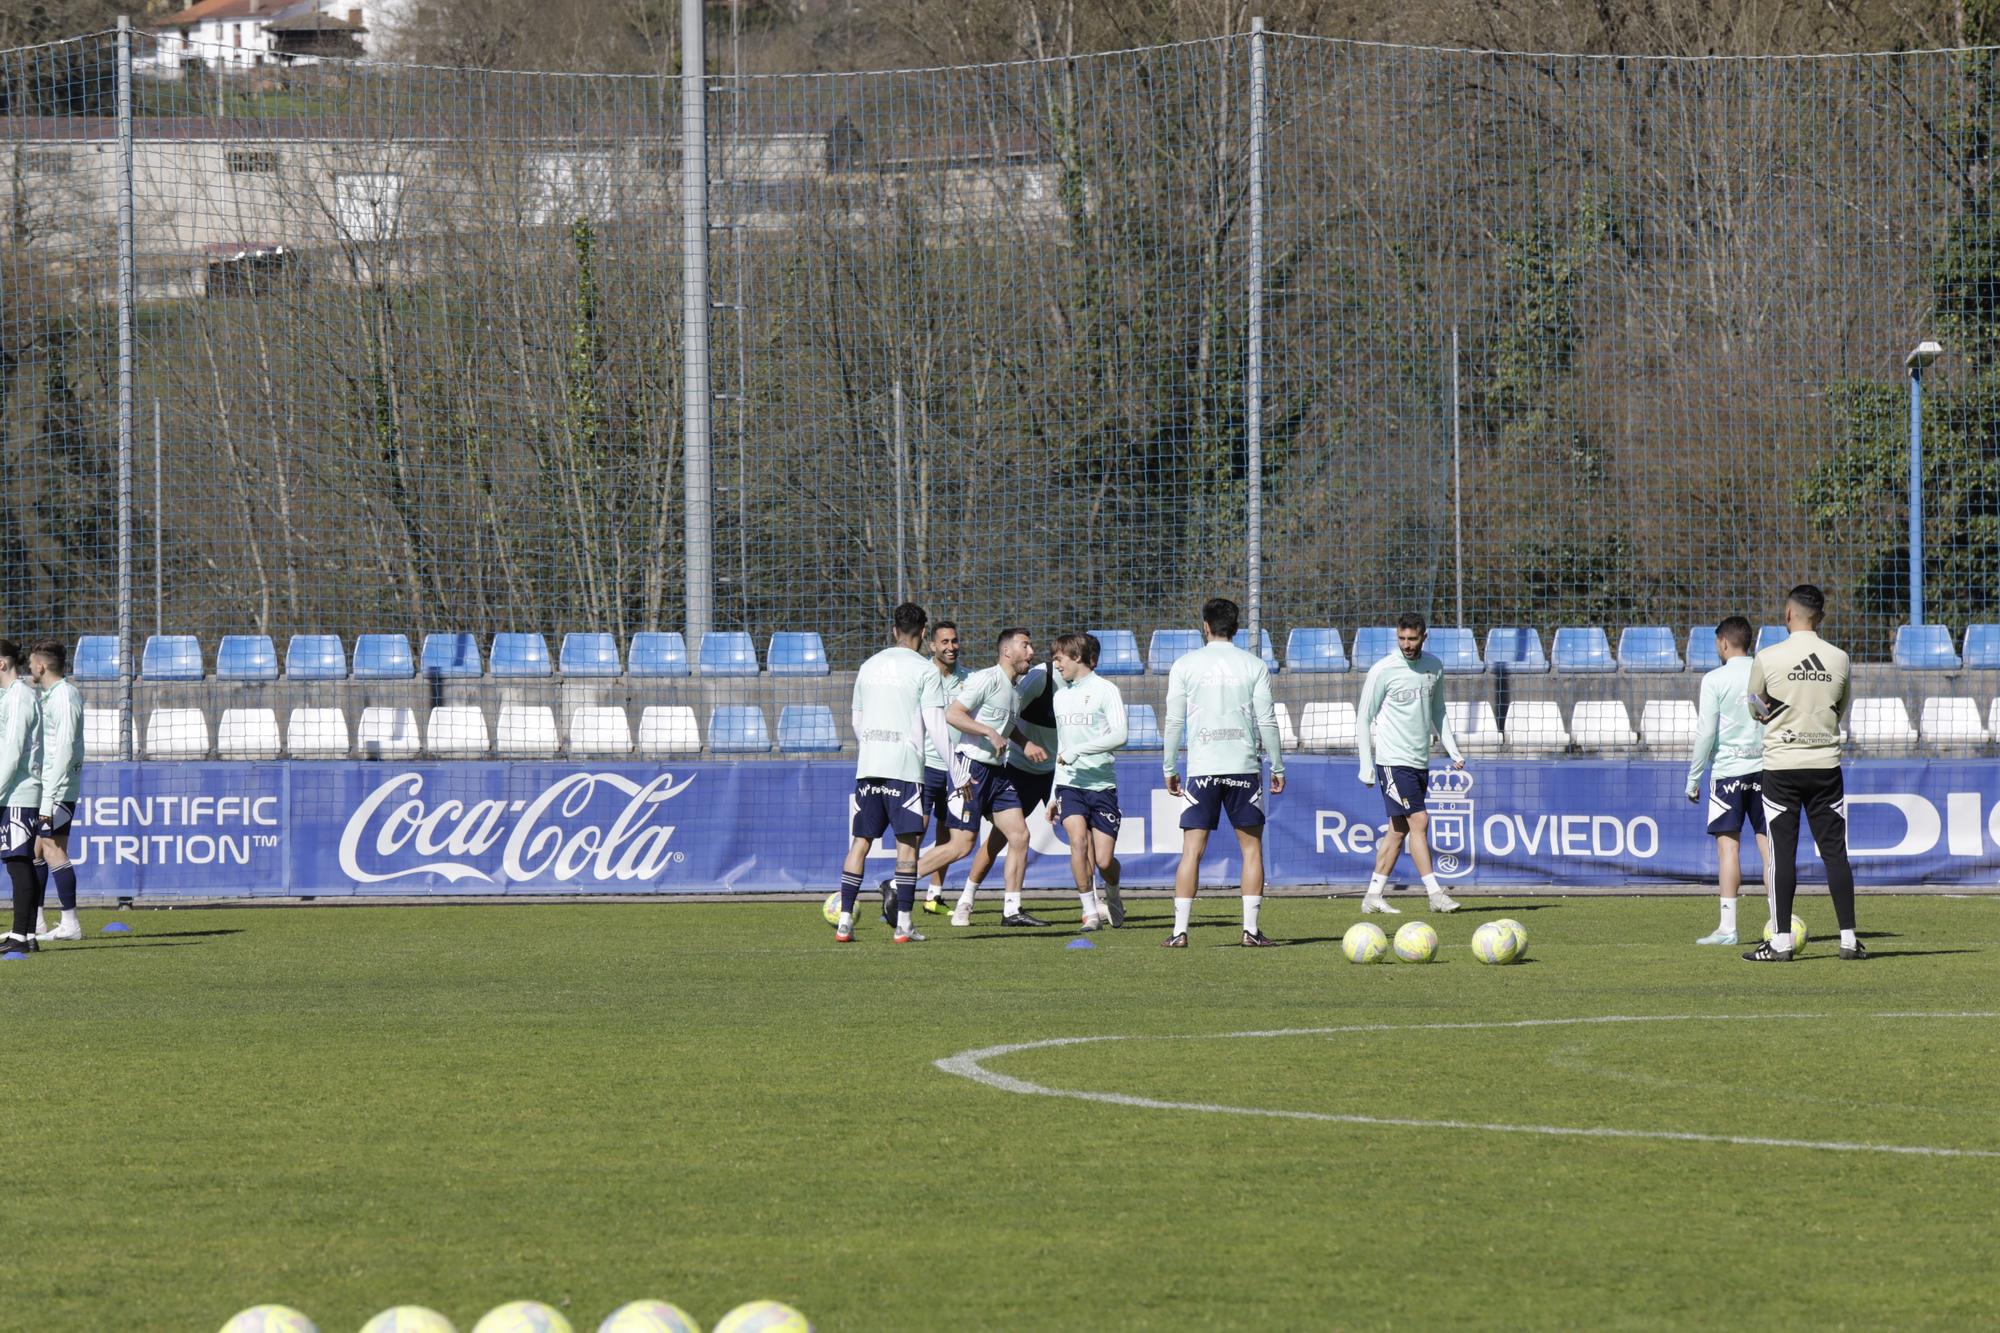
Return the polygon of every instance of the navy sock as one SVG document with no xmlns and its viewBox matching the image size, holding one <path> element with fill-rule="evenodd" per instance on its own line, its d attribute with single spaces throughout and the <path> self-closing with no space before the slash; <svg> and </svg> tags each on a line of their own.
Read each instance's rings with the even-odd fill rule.
<svg viewBox="0 0 2000 1333">
<path fill-rule="evenodd" d="M 51 876 L 56 887 L 61 908 L 64 912 L 75 911 L 77 902 L 77 881 L 73 864 L 67 864 L 52 871 Z"/>
<path fill-rule="evenodd" d="M 36 886 L 35 911 L 40 912 L 45 904 L 50 877 L 50 869 L 45 862 L 37 860 L 33 864 Z"/>
<path fill-rule="evenodd" d="M 894 878 L 895 889 L 898 911 L 904 913 L 912 912 L 914 908 L 916 888 L 916 879 L 914 873 L 898 871 Z"/>
<path fill-rule="evenodd" d="M 861 887 L 861 874 L 842 874 L 839 888 L 842 912 L 852 915 Z"/>
</svg>

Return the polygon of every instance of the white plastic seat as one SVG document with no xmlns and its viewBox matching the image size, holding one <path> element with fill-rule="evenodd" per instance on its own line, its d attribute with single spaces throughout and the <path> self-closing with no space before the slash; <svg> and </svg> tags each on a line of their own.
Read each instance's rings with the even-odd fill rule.
<svg viewBox="0 0 2000 1333">
<path fill-rule="evenodd" d="M 210 740 L 205 713 L 200 708 L 160 708 L 152 711 L 148 718 L 145 735 L 145 756 L 150 759 L 197 759 L 207 757 Z"/>
<path fill-rule="evenodd" d="M 398 759 L 414 758 L 421 750 L 421 739 L 414 711 L 409 708 L 377 705 L 364 708 L 357 727 L 356 740 L 358 751 L 363 758 Z"/>
<path fill-rule="evenodd" d="M 1283 702 L 1275 702 L 1274 709 L 1282 748 L 1288 752 L 1299 749 L 1299 741 L 1288 706 Z"/>
<path fill-rule="evenodd" d="M 645 755 L 667 755 L 698 754 L 702 746 L 698 722 L 693 708 L 682 705 L 653 705 L 645 708 L 641 717 L 637 741 L 637 749 Z"/>
<path fill-rule="evenodd" d="M 224 711 L 218 724 L 217 735 L 219 757 L 226 760 L 275 760 L 280 754 L 280 733 L 275 711 L 269 708 L 232 708 Z"/>
<path fill-rule="evenodd" d="M 1990 706 L 1987 718 L 1987 728 L 1989 736 L 2000 735 L 2000 698 L 1995 698 Z"/>
<path fill-rule="evenodd" d="M 1647 747 L 1652 750 L 1680 754 L 1691 753 L 1699 717 L 1697 705 L 1693 701 L 1681 699 L 1648 699 L 1642 709 L 1640 729 Z"/>
<path fill-rule="evenodd" d="M 1984 744 L 1988 739 L 1988 731 L 1982 723 L 1976 700 L 1967 697 L 1940 696 L 1926 698 L 1921 709 L 1920 728 L 1923 739 L 1930 744 L 1966 746 Z"/>
<path fill-rule="evenodd" d="M 491 746 L 483 711 L 475 705 L 444 705 L 432 709 L 429 717 L 426 744 L 432 755 L 452 758 L 485 756 Z"/>
<path fill-rule="evenodd" d="M 1638 738 L 1632 727 L 1628 710 L 1623 701 L 1580 701 L 1574 706 L 1571 722 L 1571 732 L 1578 747 L 1587 750 L 1612 750 L 1629 749 L 1637 746 Z"/>
<path fill-rule="evenodd" d="M 1856 746 L 1873 749 L 1898 748 L 1915 744 L 1918 735 L 1910 720 L 1906 705 L 1900 697 L 1869 697 L 1855 699 L 1848 718 L 1849 731 Z"/>
<path fill-rule="evenodd" d="M 84 718 L 85 758 L 92 761 L 117 760 L 119 752 L 118 714 L 116 709 L 86 707 Z"/>
<path fill-rule="evenodd" d="M 626 756 L 633 751 L 633 739 L 625 709 L 617 706 L 581 706 L 571 712 L 568 725 L 569 747 L 572 754 L 599 756 Z"/>
<path fill-rule="evenodd" d="M 1300 748 L 1311 751 L 1351 750 L 1357 747 L 1356 707 L 1350 702 L 1310 702 L 1304 705 L 1299 722 Z"/>
<path fill-rule="evenodd" d="M 287 750 L 293 757 L 331 759 L 346 758 L 350 751 L 350 740 L 347 722 L 343 710 L 331 707 L 301 707 L 292 710 L 287 721 Z"/>
<path fill-rule="evenodd" d="M 1507 748 L 1531 752 L 1548 752 L 1566 750 L 1570 742 L 1559 703 L 1545 700 L 1517 701 L 1510 706 L 1504 726 Z"/>
<path fill-rule="evenodd" d="M 500 709 L 495 732 L 498 754 L 511 757 L 553 757 L 561 746 L 553 710 L 548 706 L 512 704 L 503 704 Z"/>
<path fill-rule="evenodd" d="M 1491 701 L 1481 700 L 1448 700 L 1445 706 L 1446 720 L 1462 750 L 1468 753 L 1490 753 L 1501 748 L 1504 741 Z"/>
</svg>

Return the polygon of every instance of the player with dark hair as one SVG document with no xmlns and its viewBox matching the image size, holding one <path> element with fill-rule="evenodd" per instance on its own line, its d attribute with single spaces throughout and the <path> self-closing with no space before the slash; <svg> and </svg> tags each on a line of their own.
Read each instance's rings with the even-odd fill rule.
<svg viewBox="0 0 2000 1333">
<path fill-rule="evenodd" d="M 927 734 L 925 741 L 924 770 L 925 813 L 932 833 L 932 851 L 951 846 L 956 852 L 944 865 L 963 857 L 971 849 L 979 820 L 970 814 L 966 798 L 948 779 L 948 752 L 936 751 Z M 932 624 L 929 631 L 930 659 L 939 676 L 948 702 L 970 675 L 960 663 L 961 638 L 955 621 L 941 620 Z M 930 872 L 931 883 L 926 890 L 923 907 L 929 914 L 941 911 L 940 899 L 943 887 L 943 868 Z M 884 924 L 893 924 L 894 878 L 886 877 L 878 882 Z M 959 736 L 947 729 L 947 740 L 955 746 Z"/>
<path fill-rule="evenodd" d="M 1115 849 L 1122 818 L 1116 786 L 1115 754 L 1127 741 L 1127 722 L 1122 696 L 1116 685 L 1094 673 L 1102 649 L 1094 634 L 1073 633 L 1057 637 L 1052 647 L 1052 668 L 1066 684 L 1056 699 L 1057 754 L 1054 809 L 1069 843 L 1072 875 L 1081 902 L 1083 930 L 1092 930 L 1104 924 L 1122 928 L 1125 911 L 1117 883 Z M 1099 893 L 1093 887 L 1094 873 L 1103 875 L 1107 891 Z"/>
<path fill-rule="evenodd" d="M 1816 585 L 1800 584 L 1789 591 L 1784 609 L 1789 638 L 1755 655 L 1746 688 L 1751 711 L 1764 724 L 1762 797 L 1772 850 L 1773 938 L 1742 957 L 1751 962 L 1789 962 L 1794 958 L 1790 921 L 1796 889 L 1796 859 L 1801 821 L 1808 824 L 1827 873 L 1828 885 L 1840 932 L 1840 959 L 1863 960 L 1868 954 L 1856 935 L 1854 882 L 1847 849 L 1844 784 L 1840 761 L 1842 734 L 1851 699 L 1849 656 L 1820 637 L 1816 631 L 1824 616 L 1825 596 Z"/>
<path fill-rule="evenodd" d="M 1737 901 L 1742 880 L 1740 834 L 1746 821 L 1754 834 L 1769 889 L 1771 850 L 1766 831 L 1761 782 L 1763 730 L 1751 716 L 1746 694 L 1751 670 L 1752 627 L 1746 617 L 1730 615 L 1715 626 L 1716 649 L 1722 665 L 1704 675 L 1686 789 L 1689 802 L 1698 802 L 1703 772 L 1712 764 L 1707 831 L 1717 843 L 1720 913 L 1717 929 L 1696 944 L 1732 946 L 1738 944 Z"/>
<path fill-rule="evenodd" d="M 1434 871 L 1427 839 L 1427 796 L 1433 735 L 1442 741 L 1455 769 L 1464 769 L 1464 760 L 1446 716 L 1442 686 L 1443 662 L 1424 651 L 1428 628 L 1422 615 L 1407 611 L 1397 619 L 1397 650 L 1373 665 L 1363 687 L 1357 720 L 1359 779 L 1365 786 L 1380 783 L 1390 826 L 1378 845 L 1375 869 L 1360 905 L 1365 913 L 1401 914 L 1384 899 L 1389 875 L 1405 845 L 1425 887 L 1431 912 L 1452 913 L 1460 906 L 1445 893 Z"/>
<path fill-rule="evenodd" d="M 81 694 L 67 678 L 67 649 L 61 641 L 49 639 L 36 643 L 29 655 L 30 676 L 41 693 L 36 770 L 41 790 L 36 853 L 43 870 L 38 872 L 37 927 L 48 885 L 54 883 L 62 916 L 56 928 L 36 934 L 41 941 L 71 941 L 83 939 L 78 911 L 76 874 L 67 852 L 72 816 L 81 785 L 84 704 Z"/>
<path fill-rule="evenodd" d="M 971 818 L 990 820 L 1007 849 L 1002 926 L 1026 927 L 1050 924 L 1024 913 L 1021 905 L 1029 838 L 1027 822 L 1033 790 L 1025 796 L 1017 785 L 1018 773 L 1005 764 L 1009 749 L 1018 742 L 1029 759 L 1038 763 L 1048 758 L 1045 748 L 1026 737 L 1019 727 L 1019 684 L 1034 660 L 1033 642 L 1026 628 L 1010 627 L 996 635 L 997 663 L 968 677 L 945 715 L 948 725 L 962 734 L 958 752 L 969 762 Z M 970 878 L 952 915 L 954 924 L 968 924 L 979 881 Z M 920 864 L 920 873 L 942 868 L 956 858 L 945 849 L 933 849 Z"/>
<path fill-rule="evenodd" d="M 0 955 L 32 952 L 40 948 L 33 932 L 39 893 L 33 866 L 37 830 L 40 822 L 41 789 L 34 772 L 38 737 L 39 708 L 37 692 L 21 675 L 25 663 L 21 647 L 12 640 L 0 639 L 0 808 L 0 862 L 4 862 L 12 890 L 12 929 L 0 941 Z"/>
</svg>

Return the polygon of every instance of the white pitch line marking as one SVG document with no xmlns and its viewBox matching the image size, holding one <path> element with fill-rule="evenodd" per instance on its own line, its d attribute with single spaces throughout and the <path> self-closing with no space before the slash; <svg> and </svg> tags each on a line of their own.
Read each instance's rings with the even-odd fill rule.
<svg viewBox="0 0 2000 1333">
<path fill-rule="evenodd" d="M 986 1069 L 985 1062 L 1033 1050 L 1125 1041 L 1189 1041 L 1318 1036 L 1396 1031 L 1449 1031 L 1697 1021 L 1824 1020 L 1828 1014 L 1774 1013 L 1745 1015 L 1616 1015 L 1557 1019 L 1411 1024 L 1376 1023 L 1317 1028 L 1258 1030 L 1211 1034 L 1072 1036 L 980 1048 L 933 1061 L 939 1070 L 1004 1092 L 1140 1108 L 1385 1127 L 1426 1128 L 1563 1137 L 1668 1141 L 1948 1158 L 2000 1159 L 2000 1150 L 1795 1139 L 1773 1137 L 1623 1129 L 1614 1127 L 1574 1127 L 1359 1115 L 1166 1100 L 1119 1093 L 1053 1088 Z M 1994 1011 L 1908 1012 L 1867 1014 L 1876 1019 L 1992 1019 L 2000 1016 Z"/>
</svg>

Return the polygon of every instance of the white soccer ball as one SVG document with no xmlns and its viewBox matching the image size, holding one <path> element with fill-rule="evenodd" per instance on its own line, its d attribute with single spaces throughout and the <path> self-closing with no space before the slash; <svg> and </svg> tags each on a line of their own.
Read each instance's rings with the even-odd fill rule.
<svg viewBox="0 0 2000 1333">
<path fill-rule="evenodd" d="M 1512 963 L 1518 957 L 1520 937 L 1500 922 L 1487 922 L 1477 927 L 1472 938 L 1472 951 L 1481 963 L 1500 965 Z"/>
<path fill-rule="evenodd" d="M 1438 936 L 1431 926 L 1421 921 L 1410 921 L 1399 927 L 1394 939 L 1394 951 L 1401 961 L 1416 963 L 1427 963 L 1434 958 L 1438 945 Z"/>
<path fill-rule="evenodd" d="M 573 1333 L 570 1323 L 560 1312 L 538 1301 L 526 1300 L 507 1303 L 491 1310 L 474 1325 L 472 1333 Z"/>
<path fill-rule="evenodd" d="M 824 901 L 822 910 L 824 918 L 829 925 L 838 925 L 841 908 L 841 893 L 837 890 L 830 893 Z"/>
<path fill-rule="evenodd" d="M 1525 957 L 1528 951 L 1529 936 L 1524 926 L 1516 920 L 1509 918 L 1502 918 L 1488 924 L 1506 929 L 1516 937 L 1517 945 L 1514 956 L 1515 962 Z"/>
<path fill-rule="evenodd" d="M 1341 947 L 1346 958 L 1352 963 L 1371 963 L 1379 960 L 1388 948 L 1388 937 L 1380 927 L 1370 922 L 1360 922 L 1350 927 L 1344 934 Z"/>
<path fill-rule="evenodd" d="M 758 1300 L 741 1305 L 730 1311 L 714 1326 L 713 1333 L 813 1333 L 813 1326 L 801 1312 L 780 1302 L 769 1300 Z"/>
<path fill-rule="evenodd" d="M 290 1307 L 276 1304 L 266 1304 L 246 1309 L 233 1316 L 221 1329 L 221 1333 L 317 1333 L 316 1326 L 306 1315 Z"/>
<path fill-rule="evenodd" d="M 1792 950 L 1796 952 L 1802 950 L 1809 936 L 1806 924 L 1800 916 L 1794 914 L 1791 918 Z M 1774 922 L 1768 919 L 1761 935 L 1764 941 L 1771 941 L 1775 936 Z"/>
<path fill-rule="evenodd" d="M 599 1326 L 597 1333 L 702 1333 L 699 1324 L 678 1306 L 658 1300 L 639 1300 L 624 1305 L 607 1317 Z"/>
<path fill-rule="evenodd" d="M 421 1306 L 407 1305 L 390 1308 L 376 1315 L 363 1326 L 361 1333 L 456 1333 L 455 1327 L 447 1318 L 433 1310 Z"/>
</svg>

